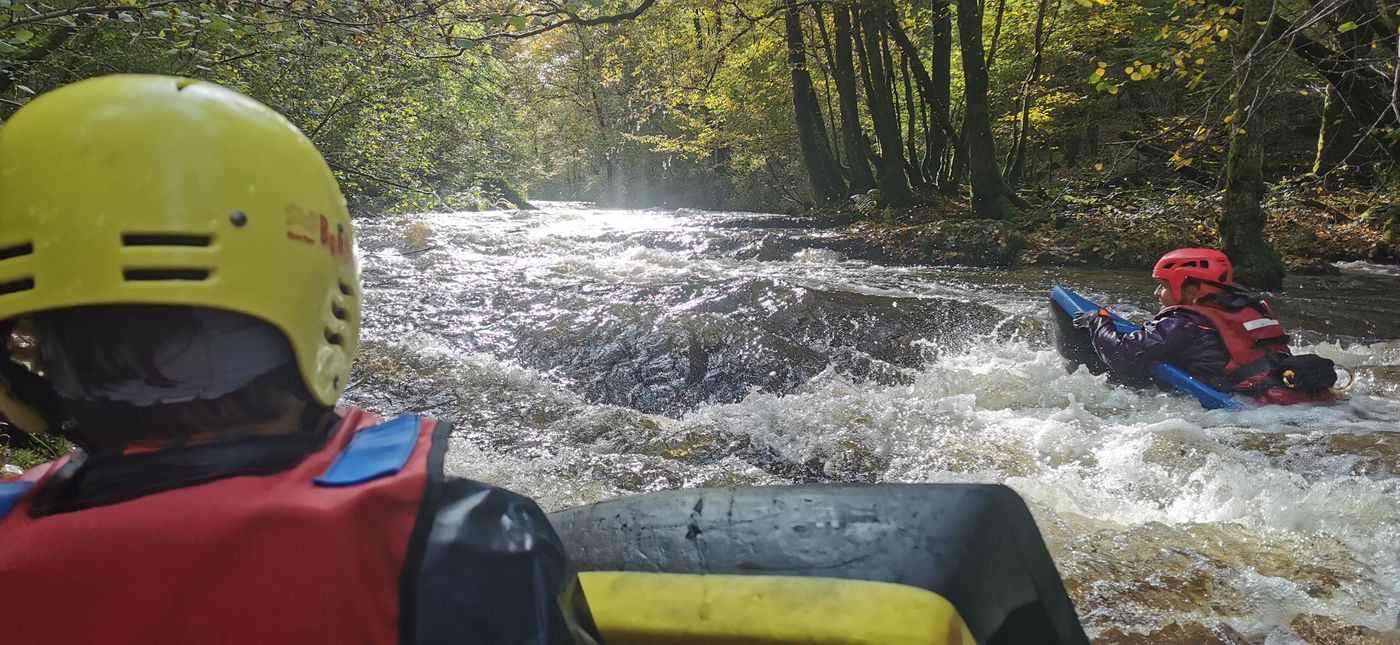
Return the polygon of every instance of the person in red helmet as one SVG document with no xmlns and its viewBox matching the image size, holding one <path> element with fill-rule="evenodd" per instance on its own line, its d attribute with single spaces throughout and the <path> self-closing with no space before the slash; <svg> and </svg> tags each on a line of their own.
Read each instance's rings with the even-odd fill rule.
<svg viewBox="0 0 1400 645">
<path fill-rule="evenodd" d="M 1330 374 L 1330 368 L 1307 364 L 1304 369 L 1279 369 L 1292 358 L 1286 333 L 1267 302 L 1249 295 L 1233 283 L 1233 268 L 1227 255 L 1215 249 L 1185 248 L 1167 252 L 1155 265 L 1152 276 L 1160 282 L 1155 294 L 1164 307 L 1155 318 L 1140 330 L 1123 334 L 1111 323 L 1106 311 L 1086 312 L 1076 317 L 1075 325 L 1089 329 L 1094 349 L 1116 379 L 1130 383 L 1149 382 L 1150 367 L 1155 361 L 1175 365 L 1218 390 L 1249 395 L 1261 403 L 1291 403 L 1332 400 L 1329 382 L 1324 386 L 1299 387 L 1293 380 L 1295 372 Z"/>
</svg>

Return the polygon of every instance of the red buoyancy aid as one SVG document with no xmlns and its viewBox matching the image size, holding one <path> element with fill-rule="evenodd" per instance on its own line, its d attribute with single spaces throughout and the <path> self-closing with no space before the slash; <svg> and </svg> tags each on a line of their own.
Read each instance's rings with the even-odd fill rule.
<svg viewBox="0 0 1400 645">
<path fill-rule="evenodd" d="M 1210 320 L 1219 334 L 1230 358 L 1224 370 L 1225 375 L 1234 385 L 1234 390 L 1252 395 L 1258 403 L 1284 405 L 1308 402 L 1331 402 L 1336 398 L 1329 392 L 1310 394 L 1283 387 L 1264 387 L 1260 385 L 1270 374 L 1274 365 L 1270 355 L 1291 355 L 1287 345 L 1288 337 L 1282 325 L 1273 316 L 1269 306 L 1261 301 L 1263 311 L 1249 306 L 1234 310 L 1213 306 L 1208 304 L 1182 305 L 1174 307 L 1194 312 Z"/>
<path fill-rule="evenodd" d="M 288 470 L 268 476 L 238 476 L 142 496 L 123 502 L 31 518 L 32 492 L 0 519 L 0 639 L 15 644 L 65 642 L 144 643 L 393 643 L 399 640 L 400 578 L 425 486 L 435 420 L 405 416 L 417 425 L 417 437 L 400 434 L 402 453 L 408 457 L 397 470 L 363 481 L 345 480 L 326 486 L 326 477 L 361 430 L 390 425 L 361 410 L 346 410 L 339 427 L 324 445 Z M 21 479 L 39 486 L 62 465 L 63 460 L 32 469 Z"/>
<path fill-rule="evenodd" d="M 1236 310 L 1231 310 L 1204 304 L 1176 306 L 1210 319 L 1231 358 L 1224 370 L 1224 374 L 1237 384 L 1236 389 L 1247 388 L 1266 376 L 1272 366 L 1266 360 L 1270 354 L 1290 354 L 1287 344 L 1288 338 L 1281 324 L 1272 317 L 1272 313 L 1266 303 L 1261 303 L 1263 311 L 1249 306 Z M 1243 368 L 1248 373 L 1239 373 Z"/>
</svg>

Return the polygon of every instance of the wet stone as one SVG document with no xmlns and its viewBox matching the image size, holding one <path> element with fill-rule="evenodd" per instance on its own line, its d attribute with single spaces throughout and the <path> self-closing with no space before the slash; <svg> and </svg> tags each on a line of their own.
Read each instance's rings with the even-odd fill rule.
<svg viewBox="0 0 1400 645">
<path fill-rule="evenodd" d="M 1120 645 L 1248 645 L 1252 642 L 1235 630 L 1227 625 L 1208 626 L 1198 622 L 1172 623 L 1147 634 L 1126 633 L 1116 628 L 1110 628 L 1094 639 L 1094 643 Z"/>
<path fill-rule="evenodd" d="M 1296 617 L 1289 626 L 1292 631 L 1310 645 L 1400 645 L 1400 629 L 1386 631 L 1382 631 L 1360 626 L 1343 624 L 1330 617 L 1311 614 L 1304 614 Z"/>
</svg>

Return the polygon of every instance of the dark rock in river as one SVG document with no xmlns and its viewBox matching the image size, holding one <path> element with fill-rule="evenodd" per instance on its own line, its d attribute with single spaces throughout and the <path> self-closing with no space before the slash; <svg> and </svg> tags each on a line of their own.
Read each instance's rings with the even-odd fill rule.
<svg viewBox="0 0 1400 645">
<path fill-rule="evenodd" d="M 517 351 L 522 363 L 557 374 L 592 401 L 617 404 L 651 413 L 678 414 L 703 403 L 728 403 L 741 400 L 751 391 L 788 392 L 830 367 L 857 377 L 888 383 L 901 382 L 911 377 L 903 370 L 920 366 L 930 352 L 954 350 L 991 331 L 1006 315 L 993 307 L 944 299 L 899 298 L 812 289 L 766 280 L 750 280 L 717 293 L 701 294 L 665 311 L 619 302 L 603 315 L 555 320 L 545 326 L 521 331 Z"/>
</svg>

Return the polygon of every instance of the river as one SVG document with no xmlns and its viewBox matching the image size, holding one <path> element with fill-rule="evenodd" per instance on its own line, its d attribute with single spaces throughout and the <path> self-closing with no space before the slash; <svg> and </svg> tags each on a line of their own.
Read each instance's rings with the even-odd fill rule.
<svg viewBox="0 0 1400 645">
<path fill-rule="evenodd" d="M 358 230 L 367 316 L 349 400 L 379 412 L 425 411 L 456 426 L 449 462 L 452 472 L 529 493 L 549 511 L 629 493 L 683 487 L 820 482 L 1000 482 L 1027 499 L 1091 638 L 1126 642 L 1176 623 L 1198 630 L 1163 634 L 1243 635 L 1256 643 L 1349 642 L 1370 630 L 1397 630 L 1400 592 L 1400 275 L 1379 266 L 1349 265 L 1341 276 L 1292 278 L 1274 306 L 1303 349 L 1333 358 L 1357 376 L 1342 405 L 1209 412 L 1178 396 L 1115 387 L 1083 370 L 1068 374 L 1049 342 L 1045 301 L 1051 283 L 1062 282 L 1141 322 L 1154 310 L 1148 266 L 1138 273 L 887 265 L 836 230 L 814 229 L 791 217 L 681 210 L 599 210 L 558 202 L 537 211 L 441 214 L 361 220 Z"/>
</svg>

